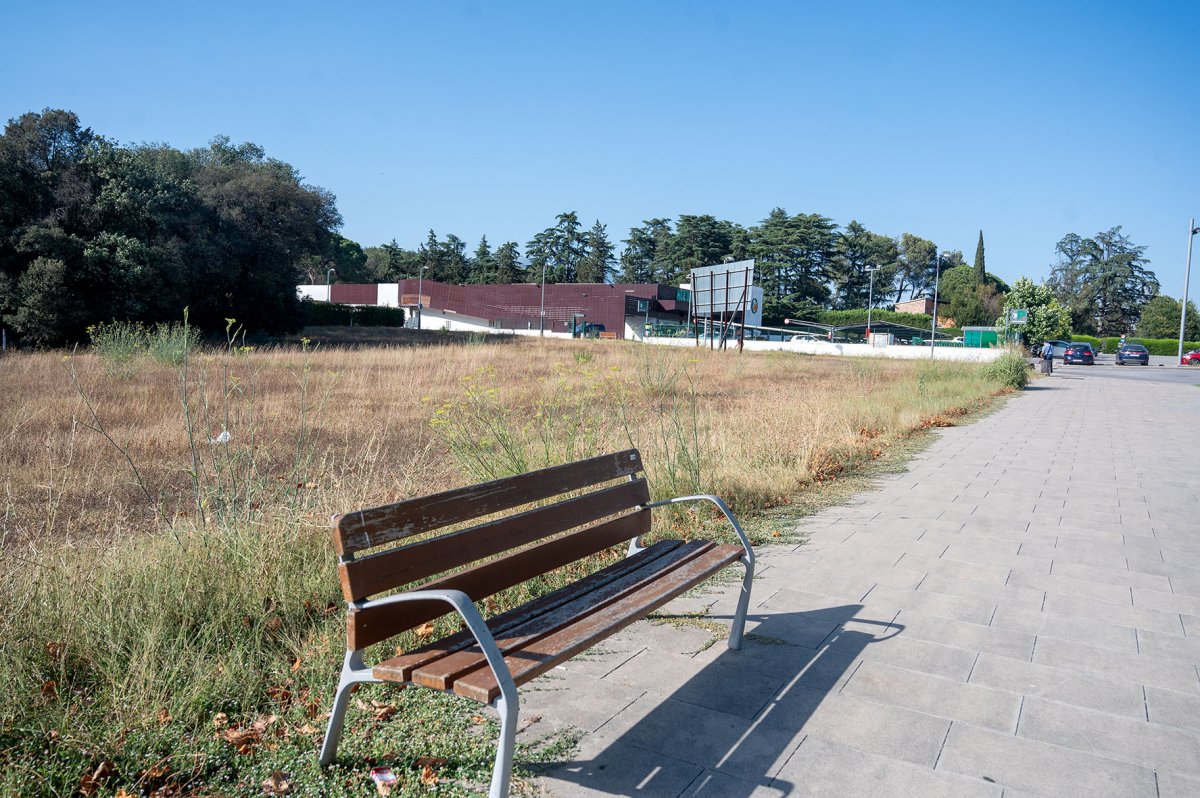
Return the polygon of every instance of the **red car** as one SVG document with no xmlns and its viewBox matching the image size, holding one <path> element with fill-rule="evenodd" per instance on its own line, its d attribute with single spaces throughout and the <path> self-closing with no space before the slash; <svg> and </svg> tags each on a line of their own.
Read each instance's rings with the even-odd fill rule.
<svg viewBox="0 0 1200 798">
<path fill-rule="evenodd" d="M 1181 365 L 1200 365 L 1200 350 L 1193 350 L 1183 354 L 1181 361 Z"/>
</svg>

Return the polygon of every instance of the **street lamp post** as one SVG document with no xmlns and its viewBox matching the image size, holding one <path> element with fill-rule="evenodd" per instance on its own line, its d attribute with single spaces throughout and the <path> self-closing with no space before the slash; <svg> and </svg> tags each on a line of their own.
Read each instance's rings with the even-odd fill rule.
<svg viewBox="0 0 1200 798">
<path fill-rule="evenodd" d="M 545 289 L 546 267 L 546 260 L 543 259 L 541 278 L 541 299 L 539 319 L 539 336 L 544 337 L 545 317 Z"/>
<path fill-rule="evenodd" d="M 331 267 L 327 269 L 326 277 L 327 293 L 327 302 L 332 303 L 331 276 L 331 274 L 337 271 Z"/>
<path fill-rule="evenodd" d="M 1182 361 L 1186 319 L 1192 249 L 1193 238 L 1200 230 L 1195 224 L 1195 217 L 1193 217 L 1189 224 L 1188 248 L 1185 275 L 1185 282 L 1181 306 L 1181 317 L 1178 343 L 1177 366 L 1182 365 Z"/>
<path fill-rule="evenodd" d="M 931 360 L 935 355 L 935 347 L 937 320 L 938 298 L 940 275 L 940 253 L 935 256 L 935 287 L 933 300 L 933 310 L 931 328 L 931 339 L 930 343 L 931 351 Z"/>
<path fill-rule="evenodd" d="M 424 263 L 422 262 L 419 268 L 417 315 L 417 330 L 422 329 L 423 316 L 422 312 L 423 308 L 423 279 Z"/>
<path fill-rule="evenodd" d="M 866 330 L 868 341 L 870 344 L 871 326 L 871 316 L 873 304 L 873 274 L 880 269 L 879 265 L 874 267 L 868 267 L 867 270 L 869 277 L 869 290 L 867 324 Z"/>
</svg>

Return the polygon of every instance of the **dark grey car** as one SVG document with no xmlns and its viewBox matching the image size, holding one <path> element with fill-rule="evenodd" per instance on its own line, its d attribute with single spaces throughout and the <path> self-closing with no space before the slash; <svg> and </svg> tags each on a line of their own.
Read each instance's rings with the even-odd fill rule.
<svg viewBox="0 0 1200 798">
<path fill-rule="evenodd" d="M 1139 363 L 1142 365 L 1148 365 L 1149 354 L 1147 349 L 1144 345 L 1138 344 L 1123 344 L 1118 349 L 1116 356 L 1116 365 L 1122 365 L 1128 363 Z"/>
</svg>

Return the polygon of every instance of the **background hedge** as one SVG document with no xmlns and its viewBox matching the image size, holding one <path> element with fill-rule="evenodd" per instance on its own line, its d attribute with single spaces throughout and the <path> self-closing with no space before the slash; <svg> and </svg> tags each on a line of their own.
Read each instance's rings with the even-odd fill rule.
<svg viewBox="0 0 1200 798">
<path fill-rule="evenodd" d="M 389 326 L 400 327 L 404 325 L 405 315 L 404 309 L 378 306 L 355 306 L 317 302 L 307 300 L 301 303 L 304 309 L 304 326 L 355 326 L 378 327 Z"/>
<path fill-rule="evenodd" d="M 1127 338 L 1125 343 L 1136 343 L 1144 345 L 1151 355 L 1162 356 L 1175 356 L 1178 352 L 1178 339 Z M 1102 353 L 1115 353 L 1120 341 L 1119 337 L 1105 337 L 1101 338 L 1084 335 L 1071 335 L 1071 341 L 1091 343 L 1095 351 Z M 1200 342 L 1193 342 L 1184 341 L 1184 352 L 1200 348 Z"/>
</svg>

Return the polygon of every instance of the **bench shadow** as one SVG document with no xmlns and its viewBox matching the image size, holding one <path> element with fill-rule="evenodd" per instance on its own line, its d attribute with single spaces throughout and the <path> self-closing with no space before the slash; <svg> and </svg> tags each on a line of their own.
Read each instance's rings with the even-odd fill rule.
<svg viewBox="0 0 1200 798">
<path fill-rule="evenodd" d="M 649 662 L 631 675 L 630 683 L 644 683 L 649 692 L 622 710 L 581 743 L 581 757 L 566 761 L 547 763 L 538 768 L 539 775 L 578 785 L 593 793 L 627 796 L 709 796 L 727 798 L 790 794 L 794 786 L 776 773 L 799 743 L 798 736 L 823 700 L 841 686 L 866 647 L 901 633 L 901 624 L 855 618 L 863 605 L 851 604 L 801 612 L 750 615 L 742 651 L 729 650 L 723 638 L 713 645 L 722 647 L 700 670 L 665 696 L 653 685 L 677 683 L 673 674 L 659 671 L 657 680 Z M 637 667 L 638 655 L 617 668 Z M 729 620 L 728 616 L 713 615 L 708 618 Z"/>
</svg>

